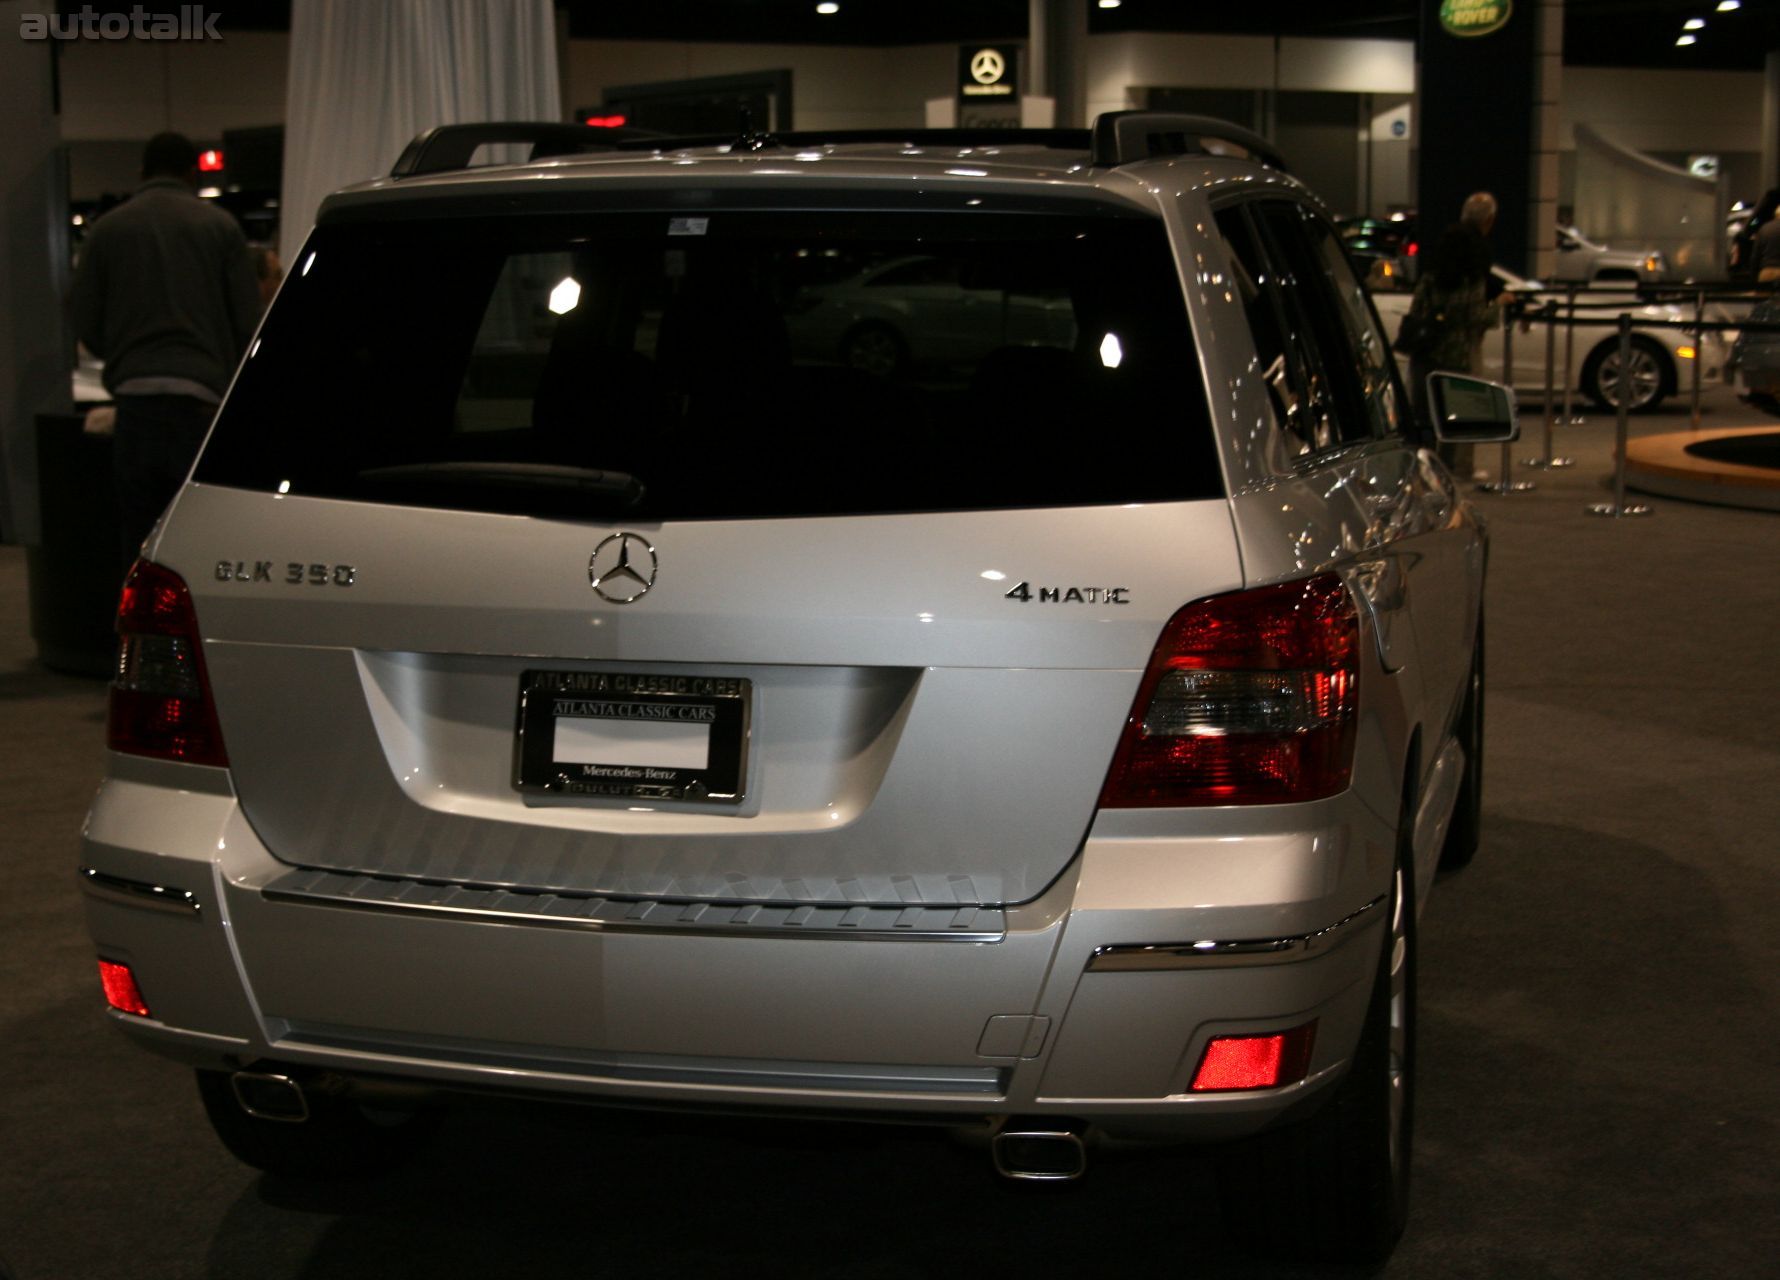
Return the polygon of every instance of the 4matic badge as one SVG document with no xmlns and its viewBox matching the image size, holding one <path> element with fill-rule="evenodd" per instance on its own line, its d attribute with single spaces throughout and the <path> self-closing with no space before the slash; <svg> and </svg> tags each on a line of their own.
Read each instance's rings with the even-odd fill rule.
<svg viewBox="0 0 1780 1280">
<path fill-rule="evenodd" d="M 1021 581 L 1005 593 L 1005 598 L 1021 602 L 1129 605 L 1131 601 L 1127 598 L 1130 590 L 1126 587 L 1043 586 L 1035 588 L 1027 581 Z"/>
</svg>

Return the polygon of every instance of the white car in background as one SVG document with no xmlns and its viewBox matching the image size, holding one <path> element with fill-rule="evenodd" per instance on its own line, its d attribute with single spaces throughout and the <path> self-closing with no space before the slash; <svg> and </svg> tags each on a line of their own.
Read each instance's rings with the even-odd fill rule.
<svg viewBox="0 0 1780 1280">
<path fill-rule="evenodd" d="M 1643 302 L 1629 292 L 1622 305 L 1597 294 L 1578 299 L 1570 391 L 1580 392 L 1602 409 L 1618 409 L 1619 372 L 1617 316 L 1623 308 L 1633 316 L 1630 408 L 1637 411 L 1655 408 L 1664 398 L 1690 389 L 1693 363 L 1698 361 L 1701 386 L 1716 386 L 1723 381 L 1730 341 L 1718 331 L 1696 336 L 1683 328 L 1654 327 L 1653 323 L 1691 321 L 1691 309 L 1678 304 Z M 1485 337 L 1480 376 L 1511 383 L 1522 396 L 1542 396 L 1546 382 L 1546 338 L 1543 324 L 1535 319 L 1530 330 L 1517 326 L 1512 342 L 1513 377 L 1503 377 L 1503 333 L 1499 326 Z M 1524 299 L 1530 312 L 1550 301 L 1556 303 L 1560 320 L 1564 311 L 1565 293 L 1497 266 L 1491 272 L 1506 290 Z M 1373 298 L 1388 331 L 1395 334 L 1413 299 L 1411 290 L 1381 290 L 1374 283 Z M 1553 387 L 1564 390 L 1565 332 L 1560 325 L 1554 352 Z M 1725 318 L 1714 311 L 1707 319 Z"/>
</svg>

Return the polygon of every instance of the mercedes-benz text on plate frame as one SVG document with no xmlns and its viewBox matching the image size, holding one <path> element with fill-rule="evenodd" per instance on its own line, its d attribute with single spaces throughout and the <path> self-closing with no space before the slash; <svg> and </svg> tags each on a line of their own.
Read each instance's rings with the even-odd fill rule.
<svg viewBox="0 0 1780 1280">
<path fill-rule="evenodd" d="M 743 799 L 751 688 L 748 679 L 715 676 L 529 670 L 521 678 L 515 787 L 525 792 L 580 796 L 730 803 Z"/>
<path fill-rule="evenodd" d="M 632 532 L 621 532 L 609 536 L 597 546 L 589 561 L 589 578 L 594 591 L 609 602 L 621 604 L 634 602 L 649 591 L 655 583 L 658 571 L 656 550 L 642 535 Z"/>
</svg>

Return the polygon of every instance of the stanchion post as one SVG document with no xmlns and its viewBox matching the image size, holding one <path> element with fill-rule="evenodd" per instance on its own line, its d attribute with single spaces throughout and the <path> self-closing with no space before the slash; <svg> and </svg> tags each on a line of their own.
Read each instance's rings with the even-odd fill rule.
<svg viewBox="0 0 1780 1280">
<path fill-rule="evenodd" d="M 1555 353 L 1557 304 L 1555 299 L 1547 299 L 1541 308 L 1541 315 L 1546 328 L 1546 348 L 1545 355 L 1543 456 L 1536 458 L 1527 458 L 1522 460 L 1525 465 L 1543 469 L 1556 469 L 1574 466 L 1574 458 L 1555 456 L 1553 430 L 1558 406 L 1554 382 L 1555 376 Z M 1566 391 L 1566 416 L 1568 395 Z"/>
<path fill-rule="evenodd" d="M 1568 425 L 1582 425 L 1584 421 L 1581 416 L 1573 413 L 1572 398 L 1575 383 L 1574 364 L 1574 312 L 1577 288 L 1574 283 L 1566 286 L 1566 308 L 1564 378 L 1563 420 Z"/>
<path fill-rule="evenodd" d="M 1502 447 L 1500 476 L 1496 482 L 1480 482 L 1475 486 L 1479 492 L 1503 494 L 1528 491 L 1537 486 L 1531 481 L 1515 481 L 1512 476 L 1513 461 L 1511 441 L 1503 441 Z M 1512 387 L 1514 375 L 1513 348 L 1514 329 L 1520 306 L 1518 299 L 1512 299 L 1501 307 L 1504 313 L 1503 366 L 1502 382 Z"/>
<path fill-rule="evenodd" d="M 1587 508 L 1589 514 L 1616 517 L 1651 515 L 1653 509 L 1643 504 L 1625 504 L 1625 481 L 1629 427 L 1629 407 L 1633 392 L 1631 366 L 1631 316 L 1623 311 L 1618 318 L 1618 345 L 1619 361 L 1617 391 L 1617 443 L 1614 485 L 1614 502 L 1610 504 L 1594 504 Z"/>
<path fill-rule="evenodd" d="M 1703 326 L 1704 304 L 1704 288 L 1696 288 L 1695 304 L 1694 355 L 1691 372 L 1691 426 L 1696 430 L 1702 426 L 1701 401 L 1701 368 L 1704 357 L 1704 330 Z"/>
</svg>

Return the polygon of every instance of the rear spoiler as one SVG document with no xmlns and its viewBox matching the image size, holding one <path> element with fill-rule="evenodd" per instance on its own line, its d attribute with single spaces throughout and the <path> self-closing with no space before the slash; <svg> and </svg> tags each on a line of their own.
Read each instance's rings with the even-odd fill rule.
<svg viewBox="0 0 1780 1280">
<path fill-rule="evenodd" d="M 621 142 L 638 142 L 659 136 L 650 131 L 631 128 L 610 128 L 555 122 L 483 122 L 441 125 L 417 135 L 402 152 L 389 176 L 401 178 L 465 169 L 476 151 L 484 145 L 531 145 L 531 160 L 554 156 L 615 150 Z"/>
</svg>

